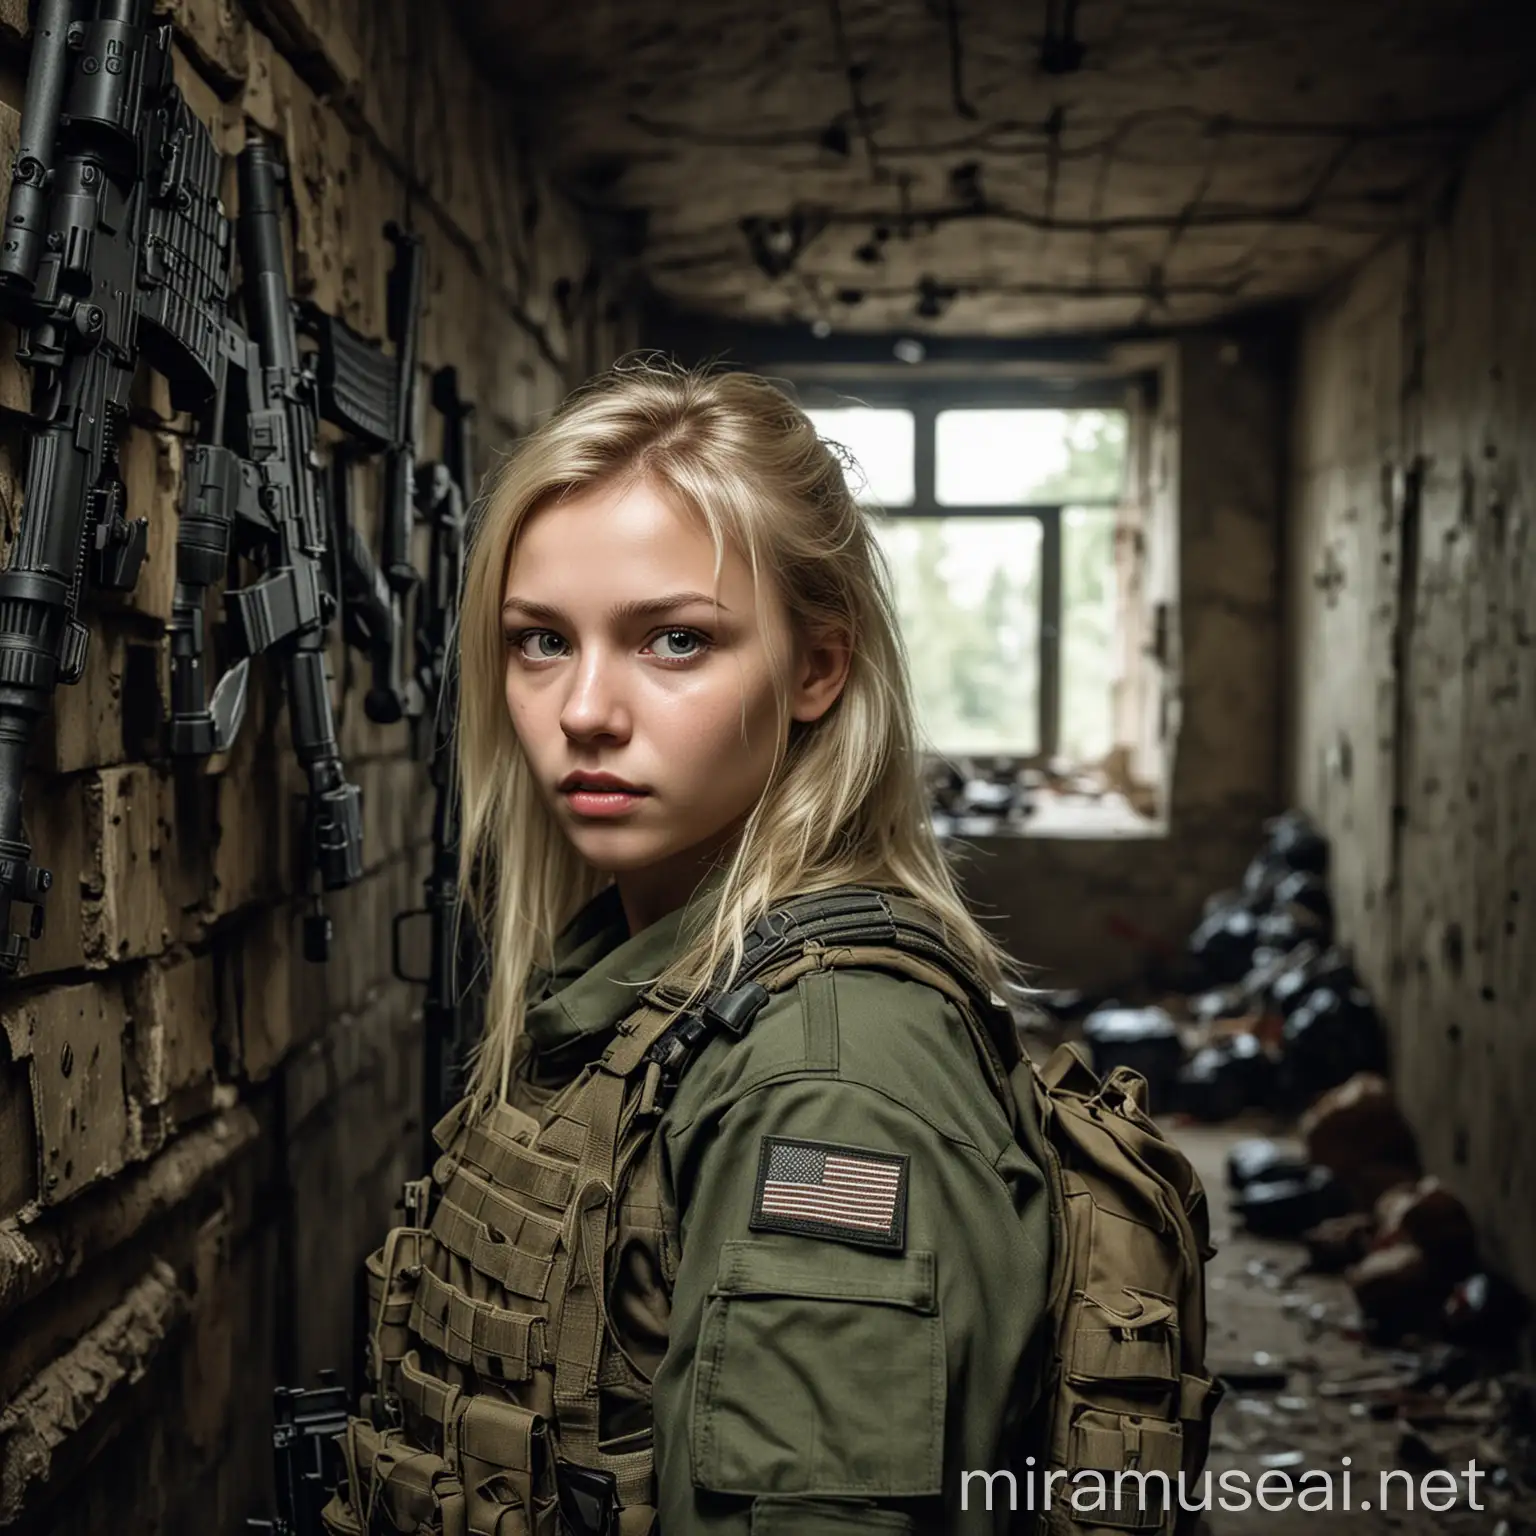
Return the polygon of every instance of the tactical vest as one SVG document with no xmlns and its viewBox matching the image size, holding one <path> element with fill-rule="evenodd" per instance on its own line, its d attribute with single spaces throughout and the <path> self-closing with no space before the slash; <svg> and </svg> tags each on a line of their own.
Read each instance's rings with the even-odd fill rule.
<svg viewBox="0 0 1536 1536">
<path fill-rule="evenodd" d="M 935 915 L 912 899 L 876 889 L 845 887 L 792 899 L 760 918 L 746 938 L 742 965 L 691 1012 L 658 991 L 645 992 L 597 1059 L 544 1102 L 521 1078 L 512 1103 L 456 1107 L 433 1131 L 443 1156 L 407 1198 L 407 1219 L 368 1260 L 370 1393 L 342 1439 L 347 1478 L 322 1517 L 331 1536 L 408 1532 L 455 1536 L 643 1536 L 656 1522 L 648 1376 L 626 1352 L 611 1312 L 617 1239 L 637 1213 L 661 1207 L 656 1126 L 685 1069 L 714 1035 L 742 1036 L 771 996 L 815 969 L 851 967 L 889 971 L 934 987 L 958 1007 L 989 1086 L 1047 1179 L 1053 1226 L 1051 1298 L 1041 1331 L 1043 1387 L 1029 1433 L 1044 1468 L 1196 1470 L 1203 1464 L 1218 1391 L 1204 1374 L 1204 1262 L 1210 1252 L 1199 1179 L 1146 1116 L 1137 1080 L 1122 1071 L 1101 1085 L 1066 1046 L 1039 1072 L 1021 1053 L 1009 1014 L 947 944 Z M 1134 1508 L 1076 1518 L 1061 1506 L 1029 1520 L 1052 1534 L 1175 1530 L 1178 1512 Z M 605 1437 L 599 1416 L 605 1391 L 640 1407 L 639 1430 Z"/>
<path fill-rule="evenodd" d="M 917 902 L 884 891 L 848 887 L 793 899 L 761 918 L 746 938 L 743 962 L 727 986 L 712 988 L 703 1007 L 683 1014 L 669 996 L 646 991 L 597 1059 L 540 1106 L 521 1081 L 512 1102 L 493 1103 L 474 1116 L 465 1100 L 433 1130 L 443 1155 L 408 1199 L 408 1225 L 394 1228 L 366 1263 L 370 1314 L 365 1415 L 351 1419 L 343 1444 L 347 1480 L 323 1514 L 332 1536 L 422 1531 L 451 1536 L 541 1536 L 558 1531 L 640 1536 L 654 1525 L 653 1453 L 648 1430 L 616 1443 L 599 1439 L 599 1407 L 603 1389 L 626 1391 L 648 1403 L 649 1380 L 626 1357 L 609 1311 L 609 1259 L 626 1207 L 658 1205 L 654 1131 L 684 1070 L 713 1035 L 742 1036 L 772 993 L 792 987 L 803 973 L 827 966 L 878 967 L 936 986 L 971 1016 L 987 991 L 952 955 L 933 916 Z"/>
</svg>

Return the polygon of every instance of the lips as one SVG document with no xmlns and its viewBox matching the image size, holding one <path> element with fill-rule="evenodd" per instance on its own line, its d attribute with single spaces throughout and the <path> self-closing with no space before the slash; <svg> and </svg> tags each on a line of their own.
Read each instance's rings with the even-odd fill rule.
<svg viewBox="0 0 1536 1536">
<path fill-rule="evenodd" d="M 642 795 L 650 792 L 645 787 L 633 784 L 609 773 L 601 772 L 573 771 L 560 781 L 559 791 L 563 793 L 587 792 L 592 793 Z"/>
</svg>

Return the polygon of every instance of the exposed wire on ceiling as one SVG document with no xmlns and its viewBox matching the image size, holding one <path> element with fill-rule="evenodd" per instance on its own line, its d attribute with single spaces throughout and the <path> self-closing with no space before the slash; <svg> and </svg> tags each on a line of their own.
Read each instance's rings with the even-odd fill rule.
<svg viewBox="0 0 1536 1536">
<path fill-rule="evenodd" d="M 979 113 L 966 97 L 963 80 L 963 44 L 959 0 L 945 0 L 946 21 L 949 55 L 950 93 L 953 106 L 960 117 L 973 121 L 978 120 Z"/>
<path fill-rule="evenodd" d="M 1046 29 L 1040 40 L 1038 59 L 1040 67 L 1047 74 L 1062 75 L 1076 72 L 1082 66 L 1085 50 L 1076 34 L 1076 23 L 1078 0 L 1046 0 Z"/>
<path fill-rule="evenodd" d="M 1180 241 L 1192 219 L 1203 205 L 1215 180 L 1226 142 L 1225 133 L 1210 136 L 1210 149 L 1194 190 L 1170 224 L 1161 255 L 1148 266 L 1144 305 L 1136 323 L 1147 323 L 1155 313 L 1166 310 L 1168 305 L 1166 274 Z"/>
<path fill-rule="evenodd" d="M 1476 129 L 1484 120 L 1481 114 L 1407 120 L 1387 125 L 1353 122 L 1287 122 L 1237 118 L 1178 104 L 1132 111 L 1110 125 L 1083 116 L 1074 119 L 1078 131 L 1101 131 L 1105 136 L 1087 143 L 1059 149 L 1062 160 L 1090 158 L 1159 123 L 1184 120 L 1194 124 L 1197 135 L 1219 132 L 1231 137 L 1357 139 L 1362 142 L 1457 139 Z M 1050 153 L 1051 115 L 1032 121 L 1010 119 L 958 138 L 920 143 L 882 143 L 877 153 L 881 161 L 990 151 L 1010 157 Z M 826 131 L 825 125 L 757 133 L 718 132 L 658 119 L 630 110 L 625 121 L 655 138 L 682 142 L 696 148 L 773 149 L 815 146 Z M 1021 136 L 1027 142 L 998 144 L 999 135 Z"/>
<path fill-rule="evenodd" d="M 1265 205 L 1222 204 L 1209 207 L 1183 208 L 1173 215 L 1149 214 L 1114 215 L 1094 219 L 1051 216 L 990 201 L 980 206 L 938 205 L 924 208 L 833 210 L 826 217 L 827 227 L 862 227 L 874 225 L 895 225 L 907 232 L 936 230 L 947 224 L 972 221 L 990 221 L 1053 233 L 1091 235 L 1132 231 L 1164 233 L 1174 229 L 1219 228 L 1302 223 L 1349 233 L 1381 233 L 1383 223 L 1355 224 L 1323 216 L 1318 207 L 1325 197 L 1328 185 L 1357 145 L 1340 146 L 1308 192 L 1288 203 Z M 1375 204 L 1376 197 L 1359 199 Z"/>
<path fill-rule="evenodd" d="M 962 281 L 944 286 L 956 298 L 999 297 L 1122 300 L 1144 299 L 1147 292 L 1147 283 L 1075 283 L 1024 280 L 1016 282 Z M 1161 291 L 1168 298 L 1194 297 L 1228 299 L 1242 298 L 1250 286 L 1250 278 L 1245 277 L 1226 281 L 1187 279 L 1164 283 Z M 859 290 L 860 302 L 897 300 L 914 295 L 913 284 L 866 287 Z"/>
<path fill-rule="evenodd" d="M 925 125 L 940 115 L 915 113 L 913 101 L 871 93 L 869 64 L 854 55 L 844 0 L 826 0 L 837 66 L 847 84 L 847 106 L 812 127 L 721 133 L 630 111 L 626 119 L 641 134 L 695 148 L 752 151 L 810 150 L 811 163 L 768 162 L 768 172 L 816 175 L 816 197 L 831 210 L 791 238 L 787 226 L 798 215 L 763 213 L 735 222 L 735 241 L 708 225 L 677 233 L 684 252 L 670 257 L 663 238 L 647 261 L 654 272 L 708 271 L 741 264 L 743 233 L 753 262 L 782 288 L 813 296 L 823 319 L 830 291 L 844 307 L 911 296 L 919 318 L 938 319 L 958 297 L 986 293 L 1141 301 L 1143 318 L 1184 297 L 1224 299 L 1242 297 L 1252 272 L 1215 279 L 1181 274 L 1199 258 L 1174 260 L 1190 231 L 1299 226 L 1354 235 L 1379 235 L 1400 222 L 1387 206 L 1422 193 L 1423 174 L 1406 174 L 1392 187 L 1382 187 L 1380 173 L 1360 191 L 1333 191 L 1342 169 L 1363 145 L 1463 139 L 1485 115 L 1461 113 L 1387 122 L 1275 120 L 1208 111 L 1184 102 L 1095 119 L 1074 105 L 1070 120 L 1058 86 L 1043 81 L 1042 116 L 996 120 L 967 133 L 925 142 L 893 140 L 897 123 Z M 814 272 L 803 259 L 825 230 L 860 229 L 866 238 L 848 255 L 867 268 L 885 264 L 892 239 L 910 240 L 959 222 L 1008 225 L 1039 232 L 1043 245 L 1054 236 L 1089 236 L 1086 283 L 979 285 L 929 271 L 916 283 L 876 286 L 850 281 L 845 257 L 819 250 Z M 1247 152 L 1264 157 L 1264 143 L 1319 142 L 1309 185 L 1294 197 L 1268 204 L 1210 200 L 1227 149 L 1239 137 Z M 1115 169 L 1172 168 L 1195 163 L 1195 185 L 1179 207 L 1160 213 L 1105 214 Z M 1048 0 L 1038 62 L 1049 75 L 1069 74 L 1081 68 L 1087 52 L 1079 36 L 1080 0 Z M 948 92 L 955 115 L 976 123 L 981 114 L 966 92 L 966 45 L 960 0 L 930 0 L 929 16 L 943 19 L 948 40 Z M 1096 161 L 1086 218 L 1075 201 L 1065 217 L 1059 207 L 1065 166 Z M 856 137 L 885 206 L 870 207 L 843 169 Z M 1010 200 L 1007 169 L 1025 161 L 1042 167 Z M 921 164 L 962 155 L 946 168 L 947 196 Z M 1093 63 L 1114 52 L 1118 28 L 1093 39 Z M 1245 239 L 1244 265 L 1260 256 L 1261 235 Z M 1126 274 L 1122 279 L 1100 276 L 1109 258 Z M 1268 157 L 1286 170 L 1294 157 L 1281 150 Z M 908 256 L 891 271 L 910 271 Z"/>
<path fill-rule="evenodd" d="M 875 140 L 868 109 L 861 87 L 864 69 L 854 61 L 849 44 L 840 0 L 828 0 L 829 13 L 839 66 L 847 82 L 854 118 L 865 147 L 870 173 L 876 182 L 884 181 L 886 175 Z"/>
</svg>

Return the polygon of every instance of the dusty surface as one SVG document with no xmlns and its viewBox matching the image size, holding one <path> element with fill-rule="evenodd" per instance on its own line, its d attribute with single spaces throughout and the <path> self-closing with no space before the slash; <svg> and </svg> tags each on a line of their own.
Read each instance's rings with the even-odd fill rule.
<svg viewBox="0 0 1536 1536">
<path fill-rule="evenodd" d="M 1531 8 L 1441 1 L 1212 0 L 1171 6 L 1112 0 L 1083 5 L 898 0 L 783 0 L 770 6 L 727 0 L 635 0 L 584 7 L 579 27 L 561 0 L 459 0 L 465 27 L 488 71 L 510 83 L 545 151 L 600 233 L 673 305 L 718 316 L 825 323 L 836 329 L 1000 334 L 1188 324 L 1282 295 L 1311 292 L 1412 221 L 1419 194 L 1453 163 L 1473 124 L 1526 72 Z"/>
<path fill-rule="evenodd" d="M 1525 1096 L 1536 1065 L 1529 1001 L 1536 978 L 1531 912 L 1536 895 L 1536 774 L 1536 613 L 1536 506 L 1536 354 L 1528 344 L 1536 319 L 1528 202 L 1515 196 L 1536 143 L 1536 100 L 1526 98 L 1478 147 L 1444 216 L 1413 239 L 1384 252 L 1308 320 L 1301 337 L 1288 536 L 1293 646 L 1287 771 L 1293 796 L 1331 840 L 1337 927 L 1393 1031 L 1393 1081 L 1426 1160 L 1470 1206 L 1490 1259 L 1536 1294 L 1536 1127 Z"/>
<path fill-rule="evenodd" d="M 1285 1536 L 1336 1528 L 1360 1536 L 1415 1536 L 1421 1532 L 1495 1532 L 1507 1520 L 1509 1536 L 1536 1530 L 1536 1493 L 1499 1487 L 1496 1423 L 1478 1424 L 1487 1396 L 1480 1384 L 1468 1388 L 1439 1411 L 1472 1423 L 1429 1423 L 1416 1432 L 1400 1420 L 1372 1418 L 1371 1403 L 1382 1394 L 1352 1384 L 1406 1376 L 1407 1354 L 1364 1346 L 1344 1333 L 1356 1313 L 1351 1292 L 1340 1278 L 1296 1274 L 1306 1257 L 1299 1245 L 1263 1240 L 1235 1231 L 1227 1209 L 1223 1158 L 1232 1141 L 1256 1128 L 1180 1128 L 1177 1138 L 1195 1161 L 1211 1197 L 1217 1254 L 1208 1271 L 1211 1319 L 1209 1360 L 1222 1370 L 1277 1366 L 1287 1373 L 1284 1387 L 1233 1387 L 1218 1410 L 1210 1462 L 1218 1507 L 1202 1518 L 1210 1536 Z M 1302 1476 L 1312 1468 L 1333 1475 L 1333 1509 L 1296 1509 L 1221 1509 L 1223 1471 L 1243 1471 L 1250 1491 L 1264 1471 L 1282 1469 L 1311 1503 L 1321 1505 L 1321 1481 Z M 1441 1513 L 1422 1507 L 1422 1477 L 1438 1466 L 1453 1472 L 1460 1495 Z M 1413 1473 L 1416 1506 L 1409 1511 L 1403 1478 L 1394 1480 L 1389 1510 L 1379 1509 L 1379 1473 L 1396 1467 Z M 1473 1459 L 1486 1474 L 1475 1483 L 1479 1511 L 1469 1503 L 1466 1464 Z M 1428 1485 L 1432 1502 L 1447 1503 L 1449 1485 L 1443 1476 Z M 1349 1456 L 1351 1509 L 1343 1510 L 1341 1473 Z M 1284 1490 L 1274 1482 L 1270 1504 L 1280 1505 Z"/>
</svg>

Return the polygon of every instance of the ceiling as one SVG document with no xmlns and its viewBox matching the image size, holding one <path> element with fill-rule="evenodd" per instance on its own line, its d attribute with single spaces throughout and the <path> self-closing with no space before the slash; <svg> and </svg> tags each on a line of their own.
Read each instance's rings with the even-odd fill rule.
<svg viewBox="0 0 1536 1536">
<path fill-rule="evenodd" d="M 1007 335 L 1165 329 L 1317 290 L 1411 220 L 1458 161 L 1481 122 L 1536 72 L 1536 3 L 1517 0 L 586 0 L 459 0 L 465 28 L 491 76 L 511 94 L 558 180 L 582 209 L 608 258 L 633 262 L 638 277 L 666 306 L 735 320 L 811 322 L 817 329 Z"/>
</svg>

